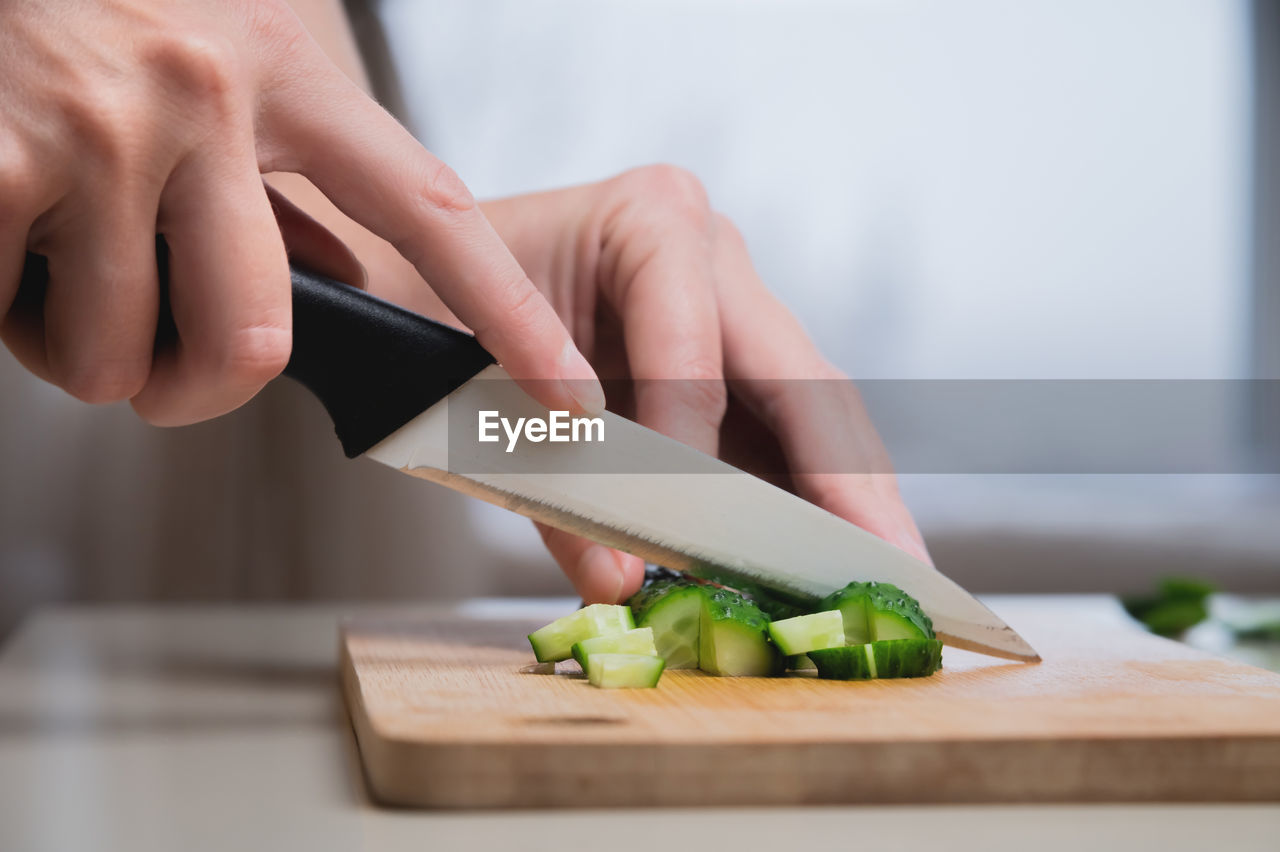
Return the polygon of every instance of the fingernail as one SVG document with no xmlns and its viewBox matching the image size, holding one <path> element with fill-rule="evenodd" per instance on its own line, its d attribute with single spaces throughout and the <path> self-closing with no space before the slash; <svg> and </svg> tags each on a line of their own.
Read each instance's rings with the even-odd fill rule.
<svg viewBox="0 0 1280 852">
<path fill-rule="evenodd" d="M 586 598 L 596 598 L 595 602 L 617 603 L 625 580 L 622 569 L 612 551 L 600 545 L 593 545 L 584 551 L 579 560 L 579 571 L 581 579 L 580 590 Z"/>
<path fill-rule="evenodd" d="M 584 413 L 594 415 L 604 412 L 606 403 L 603 388 L 590 365 L 571 341 L 566 341 L 559 360 L 561 382 L 567 391 Z"/>
</svg>

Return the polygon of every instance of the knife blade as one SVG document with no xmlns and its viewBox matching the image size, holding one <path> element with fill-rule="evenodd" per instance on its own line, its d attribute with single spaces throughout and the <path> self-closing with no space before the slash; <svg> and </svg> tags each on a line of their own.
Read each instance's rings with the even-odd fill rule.
<svg viewBox="0 0 1280 852">
<path fill-rule="evenodd" d="M 393 468 L 679 571 L 759 587 L 785 601 L 810 603 L 856 579 L 894 583 L 918 600 L 946 644 L 1013 660 L 1038 661 L 1035 649 L 991 611 L 938 570 L 868 532 L 784 490 L 613 413 L 602 414 L 605 442 L 592 449 L 610 459 L 607 469 L 595 468 L 580 444 L 526 443 L 520 452 L 491 452 L 474 440 L 450 439 L 450 429 L 474 422 L 480 411 L 546 412 L 514 382 L 472 336 L 383 301 L 363 291 L 296 267 L 292 271 L 294 340 L 286 374 L 302 383 L 323 402 L 348 457 L 365 456 Z M 29 254 L 18 297 L 28 305 L 39 305 L 48 279 L 44 258 Z M 178 333 L 163 303 L 156 345 Z M 163 240 L 156 241 L 162 285 L 166 287 Z"/>
<path fill-rule="evenodd" d="M 407 474 L 435 482 L 563 530 L 639 556 L 648 561 L 696 575 L 713 568 L 716 578 L 739 578 L 790 601 L 814 601 L 856 579 L 894 583 L 917 599 L 933 620 L 938 637 L 950 645 L 1017 660 L 1039 660 L 1033 648 L 990 610 L 935 568 L 870 533 L 786 491 L 625 418 L 605 411 L 603 431 L 613 473 L 586 468 L 570 472 L 551 471 L 573 468 L 574 444 L 531 443 L 512 453 L 488 452 L 468 436 L 450 441 L 451 425 L 476 423 L 479 411 L 527 412 L 532 402 L 499 366 L 493 364 L 363 454 Z M 642 473 L 647 467 L 676 472 Z"/>
</svg>

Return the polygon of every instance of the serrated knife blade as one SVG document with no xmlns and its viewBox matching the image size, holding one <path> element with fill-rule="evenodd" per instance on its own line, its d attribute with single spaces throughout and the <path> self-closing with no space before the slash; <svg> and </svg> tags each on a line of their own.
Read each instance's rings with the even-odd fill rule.
<svg viewBox="0 0 1280 852">
<path fill-rule="evenodd" d="M 790 595 L 810 598 L 823 596 L 854 580 L 890 581 L 918 599 L 946 644 L 1014 660 L 1038 661 L 1035 650 L 987 607 L 932 566 L 864 530 L 784 490 L 624 418 L 605 412 L 603 429 L 613 472 L 573 468 L 578 444 L 525 443 L 515 452 L 485 452 L 469 434 L 450 441 L 450 429 L 475 422 L 480 411 L 527 412 L 533 403 L 499 366 L 489 367 L 367 451 L 365 455 L 399 471 L 437 483 L 571 533 L 581 535 L 664 566 L 696 573 L 701 566 L 716 565 L 720 573 Z M 639 473 L 646 469 L 676 472 Z"/>
</svg>

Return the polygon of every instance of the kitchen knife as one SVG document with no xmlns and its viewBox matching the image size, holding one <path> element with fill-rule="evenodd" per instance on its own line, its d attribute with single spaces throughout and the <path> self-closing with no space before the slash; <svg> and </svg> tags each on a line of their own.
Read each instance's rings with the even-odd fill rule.
<svg viewBox="0 0 1280 852">
<path fill-rule="evenodd" d="M 629 420 L 607 412 L 602 415 L 605 441 L 593 446 L 571 443 L 525 443 L 517 453 L 479 444 L 467 431 L 450 442 L 450 430 L 474 424 L 480 410 L 525 415 L 545 412 L 513 382 L 474 337 L 381 300 L 365 292 L 295 267 L 292 271 L 294 342 L 286 373 L 313 392 L 328 411 L 347 457 L 364 455 L 410 475 L 433 481 L 547 524 L 692 575 L 759 588 L 783 601 L 804 606 L 856 579 L 891 582 L 918 599 L 946 644 L 1005 658 L 1029 661 L 1040 659 L 1032 647 L 986 607 L 935 568 L 862 529 L 794 495 Z M 44 258 L 29 254 L 19 298 L 32 305 L 42 298 L 47 275 Z M 163 315 L 158 338 L 173 336 L 172 319 Z M 604 469 L 582 460 L 602 453 L 610 460 Z"/>
</svg>

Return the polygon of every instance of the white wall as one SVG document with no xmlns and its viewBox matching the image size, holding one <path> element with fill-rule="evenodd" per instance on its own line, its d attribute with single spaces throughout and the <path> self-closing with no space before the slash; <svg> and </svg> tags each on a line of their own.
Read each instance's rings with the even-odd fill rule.
<svg viewBox="0 0 1280 852">
<path fill-rule="evenodd" d="M 854 375 L 881 377 L 1215 377 L 1243 371 L 1247 217 L 1248 65 L 1246 5 L 1238 0 L 904 0 L 822 2 L 769 0 L 384 0 L 380 5 L 415 129 L 484 196 L 602 178 L 633 165 L 666 160 L 691 168 L 707 183 L 714 202 L 741 225 L 765 278 L 796 309 L 833 358 Z"/>
<path fill-rule="evenodd" d="M 739 222 L 766 281 L 797 311 L 830 357 L 857 378 L 1208 378 L 1244 376 L 1247 355 L 1250 74 L 1247 2 L 1236 0 L 398 0 L 379 2 L 413 129 L 483 196 L 596 180 L 638 164 L 667 160 L 697 172 L 717 206 Z M 1147 573 L 1228 569 L 1227 549 L 1242 548 L 1267 561 L 1279 546 L 1254 483 L 1235 477 L 1007 477 L 905 476 L 907 498 L 940 554 L 950 536 L 973 542 L 972 576 L 995 588 L 1041 561 L 1033 545 L 1018 558 L 986 547 L 1004 534 L 1049 543 L 1125 540 L 1117 558 L 1079 567 L 1078 587 L 1106 588 L 1138 548 L 1156 554 Z M 477 505 L 480 525 L 515 555 L 537 548 L 521 521 Z M 1222 412 L 1223 441 L 1235 440 L 1231 412 Z M 967 558 L 955 549 L 939 562 L 946 571 Z M 1183 567 L 1169 559 L 1178 553 L 1197 554 Z"/>
</svg>

